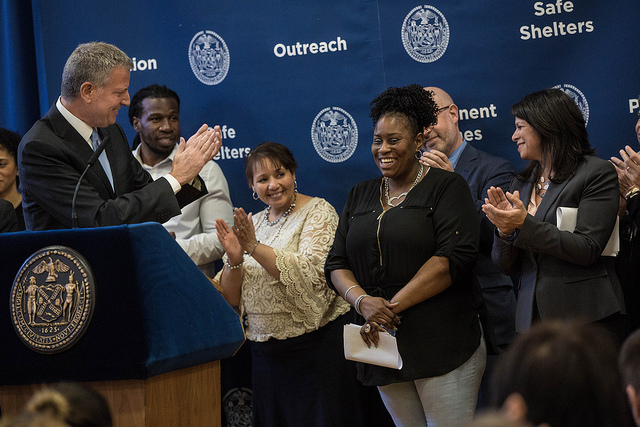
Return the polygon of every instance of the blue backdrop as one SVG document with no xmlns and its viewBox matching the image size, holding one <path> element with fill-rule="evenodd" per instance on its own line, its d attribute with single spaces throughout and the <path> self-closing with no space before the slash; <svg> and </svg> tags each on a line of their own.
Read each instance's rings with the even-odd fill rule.
<svg viewBox="0 0 640 427">
<path fill-rule="evenodd" d="M 637 97 L 640 91 L 640 33 L 637 29 L 640 13 L 637 0 L 618 0 L 614 2 L 582 1 L 435 0 L 425 3 L 403 0 L 280 1 L 260 2 L 245 1 L 132 2 L 123 0 L 60 1 L 32 0 L 40 110 L 42 115 L 58 97 L 62 68 L 67 57 L 78 43 L 97 40 L 116 44 L 134 60 L 130 93 L 152 83 L 164 84 L 178 92 L 182 100 L 181 127 L 187 137 L 203 122 L 224 126 L 224 149 L 217 160 L 228 179 L 234 204 L 254 211 L 263 207 L 252 199 L 242 170 L 245 152 L 266 139 L 289 145 L 299 163 L 298 182 L 302 193 L 324 197 L 340 211 L 352 184 L 379 174 L 371 158 L 372 123 L 368 116 L 370 100 L 386 88 L 414 83 L 441 87 L 450 93 L 462 113 L 461 130 L 476 147 L 507 158 L 518 167 L 524 166 L 510 138 L 514 127 L 509 108 L 524 95 L 547 87 L 558 86 L 574 97 L 588 119 L 588 131 L 600 157 L 608 158 L 626 144 L 638 149 L 633 129 L 638 113 Z M 124 107 L 117 118 L 132 141 L 134 134 Z M 3 105 L 0 126 L 8 126 L 10 115 L 22 113 Z M 22 42 L 25 32 L 21 32 L 12 39 Z M 28 129 L 19 124 L 13 127 L 23 133 Z"/>
</svg>

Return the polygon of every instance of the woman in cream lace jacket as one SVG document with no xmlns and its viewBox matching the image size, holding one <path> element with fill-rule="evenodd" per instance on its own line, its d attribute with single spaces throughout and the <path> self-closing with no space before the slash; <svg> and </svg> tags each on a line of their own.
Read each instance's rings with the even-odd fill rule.
<svg viewBox="0 0 640 427">
<path fill-rule="evenodd" d="M 230 228 L 220 219 L 216 224 L 219 238 L 226 251 L 224 258 L 225 266 L 217 276 L 225 299 L 246 317 L 246 334 L 251 349 L 253 386 L 253 426 L 295 425 L 318 426 L 358 425 L 363 412 L 357 403 L 359 393 L 353 377 L 354 369 L 344 358 L 341 341 L 343 325 L 350 307 L 326 284 L 323 270 L 326 256 L 333 241 L 338 219 L 335 209 L 323 199 L 299 194 L 295 178 L 296 162 L 288 148 L 280 144 L 266 142 L 256 147 L 247 158 L 245 171 L 255 196 L 269 206 L 255 215 L 248 214 L 241 208 L 235 210 L 234 227 Z"/>
</svg>

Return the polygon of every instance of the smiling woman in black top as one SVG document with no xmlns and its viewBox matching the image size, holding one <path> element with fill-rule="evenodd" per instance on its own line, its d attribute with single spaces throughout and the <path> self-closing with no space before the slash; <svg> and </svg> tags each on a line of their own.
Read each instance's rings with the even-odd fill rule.
<svg viewBox="0 0 640 427">
<path fill-rule="evenodd" d="M 363 341 L 375 345 L 383 328 L 395 329 L 399 350 L 405 364 L 401 370 L 358 364 L 358 377 L 365 385 L 376 385 L 396 425 L 450 425 L 473 418 L 478 389 L 485 364 L 486 350 L 478 318 L 479 292 L 471 271 L 478 249 L 479 230 L 473 202 L 466 181 L 456 173 L 421 166 L 418 160 L 423 141 L 423 130 L 436 122 L 437 109 L 431 94 L 417 84 L 401 88 L 390 88 L 372 102 L 371 116 L 375 124 L 372 155 L 383 176 L 354 185 L 341 216 L 333 246 L 327 259 L 325 270 L 329 284 L 361 314 Z"/>
</svg>

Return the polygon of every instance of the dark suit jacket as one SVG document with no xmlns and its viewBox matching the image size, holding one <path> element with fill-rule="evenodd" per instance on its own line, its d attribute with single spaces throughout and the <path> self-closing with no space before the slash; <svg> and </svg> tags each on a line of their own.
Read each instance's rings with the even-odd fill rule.
<svg viewBox="0 0 640 427">
<path fill-rule="evenodd" d="M 627 315 L 627 333 L 631 333 L 640 327 L 640 288 L 638 281 L 640 281 L 640 195 L 636 195 L 627 201 L 626 210 L 620 221 L 620 251 L 616 259 L 616 271 L 621 284 L 624 296 Z"/>
<path fill-rule="evenodd" d="M 20 174 L 20 187 L 23 198 L 23 207 L 27 229 L 36 230 L 71 228 L 71 202 L 76 184 L 93 152 L 88 144 L 62 115 L 54 104 L 43 118 L 37 121 L 23 138 L 19 146 L 18 159 Z M 133 157 L 125 135 L 118 124 L 99 129 L 103 137 L 109 136 L 111 140 L 106 150 L 112 171 L 115 190 L 112 190 L 107 177 L 99 161 L 94 164 L 83 179 L 77 197 L 76 208 L 80 227 L 108 226 L 149 221 L 163 222 L 180 213 L 180 206 L 167 179 L 159 179 L 154 182 L 150 176 Z"/>
<path fill-rule="evenodd" d="M 18 231 L 18 220 L 12 203 L 4 199 L 0 199 L 0 233 L 7 232 L 11 232 Z"/>
<path fill-rule="evenodd" d="M 515 336 L 515 319 L 516 299 L 511 278 L 502 273 L 491 259 L 491 251 L 495 227 L 486 217 L 482 210 L 488 189 L 492 186 L 507 189 L 516 172 L 514 166 L 505 159 L 491 155 L 475 148 L 468 143 L 459 158 L 454 171 L 460 175 L 466 180 L 471 192 L 479 218 L 481 227 L 480 242 L 478 259 L 474 271 L 482 289 L 482 293 L 498 346 L 503 347 L 512 341 Z"/>
<path fill-rule="evenodd" d="M 558 318 L 578 318 L 588 322 L 596 321 L 616 313 L 624 312 L 624 301 L 621 288 L 614 270 L 614 258 L 600 256 L 612 233 L 616 221 L 619 194 L 617 175 L 613 165 L 606 161 L 592 156 L 587 156 L 574 175 L 561 183 L 551 183 L 535 215 L 528 215 L 513 241 L 508 241 L 495 236 L 492 256 L 497 265 L 507 274 L 514 272 L 519 273 L 518 299 L 516 317 L 516 331 L 525 332 L 530 327 L 535 302 L 541 319 Z M 561 231 L 557 228 L 556 211 L 558 207 L 569 207 L 578 208 L 578 215 L 574 232 Z M 511 191 L 519 190 L 522 202 L 527 206 L 533 186 L 533 182 L 524 182 L 516 178 L 512 182 Z"/>
</svg>

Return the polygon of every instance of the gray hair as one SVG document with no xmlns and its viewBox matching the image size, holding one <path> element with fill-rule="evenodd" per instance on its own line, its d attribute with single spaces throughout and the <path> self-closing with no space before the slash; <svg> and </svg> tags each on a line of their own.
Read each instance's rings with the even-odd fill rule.
<svg viewBox="0 0 640 427">
<path fill-rule="evenodd" d="M 113 45 L 101 42 L 89 42 L 91 43 L 80 44 L 72 53 L 67 60 L 62 74 L 61 93 L 63 97 L 74 99 L 78 96 L 82 84 L 86 82 L 90 82 L 101 88 L 113 69 L 119 67 L 123 67 L 129 69 L 133 69 L 133 62 L 123 51 Z"/>
</svg>

